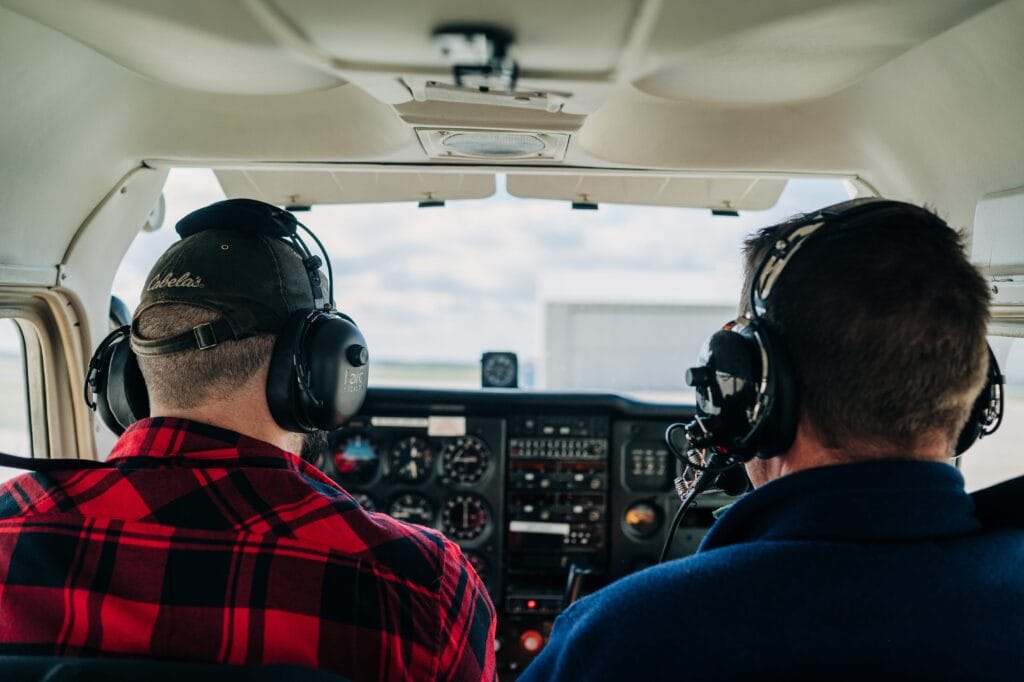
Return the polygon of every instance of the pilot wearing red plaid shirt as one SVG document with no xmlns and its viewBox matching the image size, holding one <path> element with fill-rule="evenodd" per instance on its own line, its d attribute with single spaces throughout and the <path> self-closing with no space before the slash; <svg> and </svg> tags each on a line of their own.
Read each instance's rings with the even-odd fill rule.
<svg viewBox="0 0 1024 682">
<path fill-rule="evenodd" d="M 160 258 L 150 274 L 130 334 L 131 359 L 142 369 L 150 416 L 130 424 L 111 453 L 106 468 L 61 469 L 22 475 L 0 488 L 0 654 L 145 657 L 238 664 L 292 663 L 332 671 L 353 680 L 491 680 L 495 678 L 493 606 L 480 580 L 457 546 L 436 531 L 366 511 L 344 490 L 297 454 L 324 436 L 310 427 L 336 417 L 315 392 L 350 379 L 339 367 L 365 364 L 365 352 L 318 370 L 335 376 L 275 376 L 309 361 L 280 352 L 285 341 L 310 354 L 330 347 L 332 322 L 309 318 L 311 311 L 328 310 L 319 277 L 320 262 L 295 235 L 295 219 L 277 208 L 246 200 L 230 200 L 194 212 L 177 224 L 181 238 Z"/>
</svg>

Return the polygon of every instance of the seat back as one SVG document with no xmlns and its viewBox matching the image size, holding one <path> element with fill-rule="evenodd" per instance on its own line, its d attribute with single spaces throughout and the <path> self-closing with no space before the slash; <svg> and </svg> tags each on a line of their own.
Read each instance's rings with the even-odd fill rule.
<svg viewBox="0 0 1024 682">
<path fill-rule="evenodd" d="M 36 656 L 0 656 L 0 680 L 7 682 L 305 682 L 347 682 L 346 678 L 330 673 L 294 665 L 282 664 L 237 666 L 143 659 L 75 658 Z"/>
</svg>

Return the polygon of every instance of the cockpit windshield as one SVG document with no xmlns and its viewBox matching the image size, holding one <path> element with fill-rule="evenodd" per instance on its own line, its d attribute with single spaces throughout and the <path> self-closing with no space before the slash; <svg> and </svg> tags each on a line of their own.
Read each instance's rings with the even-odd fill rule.
<svg viewBox="0 0 1024 682">
<path fill-rule="evenodd" d="M 493 351 L 516 353 L 517 385 L 522 388 L 617 391 L 654 399 L 691 401 L 691 392 L 682 383 L 683 370 L 693 361 L 707 332 L 734 316 L 741 279 L 741 248 L 744 237 L 756 228 L 850 197 L 850 184 L 840 179 L 791 179 L 772 209 L 716 217 L 709 210 L 602 204 L 595 210 L 575 210 L 566 202 L 521 199 L 509 196 L 499 175 L 497 193 L 489 199 L 450 202 L 444 207 L 419 208 L 413 203 L 316 206 L 298 217 L 320 236 L 333 260 L 337 306 L 357 321 L 371 345 L 370 386 L 473 388 L 481 386 L 481 355 Z M 173 224 L 186 213 L 225 197 L 213 172 L 205 169 L 173 169 L 165 188 L 167 216 L 163 229 L 138 235 L 117 273 L 112 292 L 134 309 L 147 272 L 159 254 L 177 238 Z M 508 378 L 510 364 L 499 360 L 492 370 L 492 379 Z"/>
</svg>

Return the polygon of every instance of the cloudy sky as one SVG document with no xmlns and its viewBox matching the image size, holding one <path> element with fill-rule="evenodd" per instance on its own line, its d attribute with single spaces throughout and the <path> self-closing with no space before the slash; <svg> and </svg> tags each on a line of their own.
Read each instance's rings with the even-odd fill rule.
<svg viewBox="0 0 1024 682">
<path fill-rule="evenodd" d="M 299 217 L 318 234 L 327 247 L 334 266 L 337 306 L 355 318 L 370 342 L 376 361 L 477 363 L 482 350 L 514 350 L 527 362 L 541 354 L 542 296 L 614 296 L 638 302 L 660 302 L 731 299 L 739 288 L 740 244 L 749 231 L 795 214 L 847 198 L 843 183 L 833 180 L 792 180 L 774 209 L 745 213 L 740 217 L 712 217 L 709 211 L 603 205 L 596 211 L 574 211 L 564 202 L 516 200 L 504 191 L 504 177 L 498 176 L 498 194 L 487 200 L 451 202 L 444 208 L 420 209 L 409 203 L 317 207 Z M 163 228 L 155 233 L 140 233 L 117 274 L 113 290 L 134 309 L 147 272 L 159 254 L 177 238 L 173 226 L 182 215 L 225 196 L 211 170 L 173 170 L 165 188 L 168 214 Z"/>
</svg>

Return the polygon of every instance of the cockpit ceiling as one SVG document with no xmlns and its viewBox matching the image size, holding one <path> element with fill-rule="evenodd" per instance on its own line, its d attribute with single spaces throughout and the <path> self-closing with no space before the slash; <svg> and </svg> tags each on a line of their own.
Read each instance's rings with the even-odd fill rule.
<svg viewBox="0 0 1024 682">
<path fill-rule="evenodd" d="M 585 0 L 480 2 L 476 0 L 91 0 L 0 0 L 0 76 L 7 105 L 0 122 L 0 199 L 9 233 L 0 243 L 0 265 L 50 267 L 63 261 L 75 236 L 131 175 L 181 166 L 272 171 L 305 167 L 433 174 L 488 173 L 559 175 L 552 183 L 512 180 L 510 192 L 568 199 L 582 192 L 604 202 L 673 200 L 657 185 L 663 177 L 759 178 L 838 177 L 854 179 L 868 192 L 930 204 L 955 224 L 971 229 L 978 198 L 1024 184 L 1024 89 L 1019 87 L 1024 61 L 1020 45 L 1024 0 Z M 452 87 L 452 73 L 430 36 L 449 21 L 492 24 L 512 32 L 520 77 L 515 94 Z M 585 189 L 568 175 L 600 177 L 609 173 L 650 174 L 655 184 L 585 180 Z M 730 187 L 724 194 L 705 192 L 712 205 L 747 191 Z M 418 194 L 426 183 L 415 181 L 401 190 Z M 682 183 L 668 191 L 689 195 Z"/>
<path fill-rule="evenodd" d="M 374 0 L 175 0 L 0 0 L 2 4 L 73 37 L 131 70 L 165 84 L 212 93 L 257 95 L 301 93 L 353 82 L 388 104 L 408 103 L 427 81 L 450 82 L 452 74 L 431 34 L 438 26 L 456 23 L 496 26 L 511 31 L 523 89 L 564 94 L 563 113 L 590 114 L 616 91 L 628 85 L 660 99 L 731 107 L 773 105 L 822 98 L 844 89 L 900 55 L 996 3 L 992 0 L 789 0 L 785 2 L 752 2 L 748 0 L 517 0 L 513 2 L 480 2 L 476 0 Z"/>
</svg>

